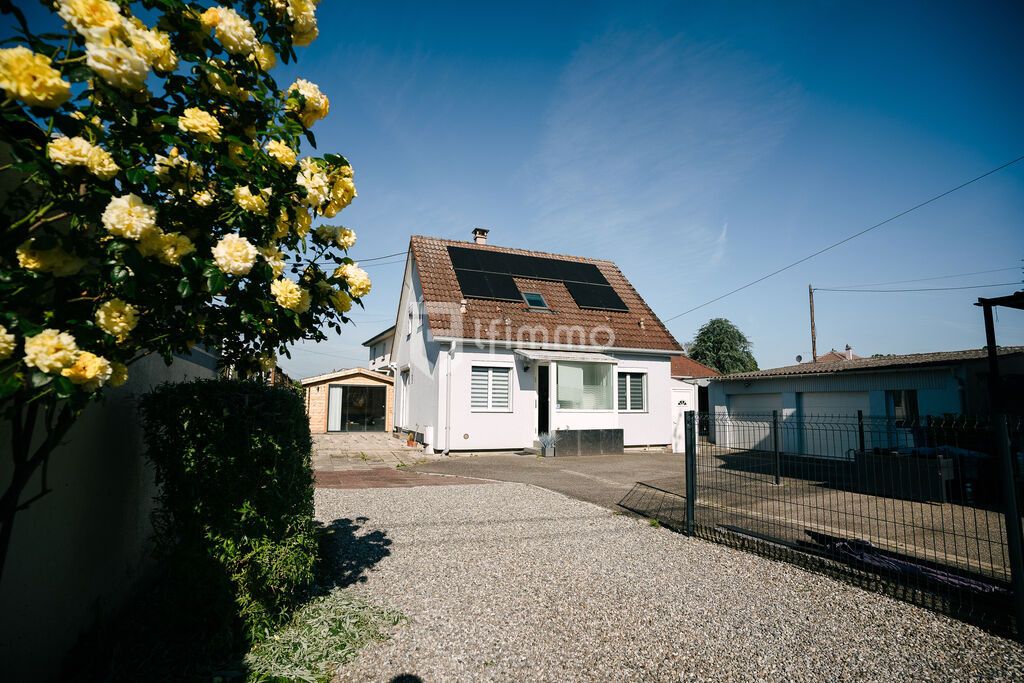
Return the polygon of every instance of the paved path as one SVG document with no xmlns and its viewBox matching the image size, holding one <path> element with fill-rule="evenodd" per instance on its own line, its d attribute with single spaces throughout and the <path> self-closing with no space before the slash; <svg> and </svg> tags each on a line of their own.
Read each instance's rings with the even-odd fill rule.
<svg viewBox="0 0 1024 683">
<path fill-rule="evenodd" d="M 473 458 L 456 458 L 426 462 L 410 467 L 413 471 L 437 473 L 532 484 L 565 494 L 576 499 L 594 503 L 610 509 L 619 509 L 617 504 L 637 481 L 669 487 L 676 481 L 682 482 L 684 467 L 684 455 L 675 454 L 636 452 L 616 455 L 594 456 L 564 456 L 552 458 L 496 455 Z"/>
<path fill-rule="evenodd" d="M 426 681 L 823 681 L 1007 681 L 1024 679 L 1024 651 L 1017 645 L 956 621 L 781 563 L 681 535 L 548 491 L 518 483 L 353 490 L 316 490 L 317 516 L 356 529 L 341 552 L 359 576 L 349 590 L 377 604 L 400 609 L 408 618 L 387 642 L 372 644 L 339 673 L 339 681 L 391 681 L 404 674 Z"/>
<path fill-rule="evenodd" d="M 375 468 L 390 468 L 479 457 L 478 453 L 460 453 L 448 456 L 438 453 L 425 454 L 422 445 L 409 446 L 402 440 L 389 433 L 379 432 L 339 432 L 313 435 L 313 468 L 318 471 L 338 471 L 367 470 Z"/>
<path fill-rule="evenodd" d="M 490 483 L 482 480 L 453 476 L 419 474 L 388 467 L 381 467 L 364 470 L 321 471 L 315 472 L 315 487 L 323 489 L 348 489 L 391 488 L 425 486 L 443 486 L 473 484 L 479 485 Z"/>
</svg>

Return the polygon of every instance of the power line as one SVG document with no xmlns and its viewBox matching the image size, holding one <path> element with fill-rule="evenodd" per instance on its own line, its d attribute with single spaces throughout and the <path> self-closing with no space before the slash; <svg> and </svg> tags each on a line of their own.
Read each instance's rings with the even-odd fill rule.
<svg viewBox="0 0 1024 683">
<path fill-rule="evenodd" d="M 878 228 L 883 226 L 944 197 L 968 186 L 1012 165 L 1024 160 L 1024 154 L 965 182 L 930 198 L 914 206 L 832 244 L 785 266 L 686 311 L 663 320 L 663 324 L 676 319 L 741 291 L 794 267 Z"/>
<path fill-rule="evenodd" d="M 973 289 L 1017 285 L 1021 285 L 1020 281 L 1015 282 L 999 283 L 984 285 L 961 286 L 955 287 L 921 288 L 901 289 L 855 289 L 825 288 L 814 288 L 815 292 L 825 291 L 830 292 L 863 293 L 915 292 L 940 291 L 947 291 Z"/>
<path fill-rule="evenodd" d="M 369 258 L 361 259 L 358 260 L 359 263 L 364 263 L 368 262 L 377 261 L 402 255 L 403 256 L 408 253 L 406 249 L 402 251 L 387 255 Z"/>
<path fill-rule="evenodd" d="M 864 287 L 883 286 L 895 284 L 900 284 L 948 279 L 984 274 L 1014 270 L 1020 270 L 1023 266 L 1012 266 L 1014 267 L 1001 268 L 979 271 L 930 277 L 895 281 L 870 283 L 842 286 L 836 289 L 851 289 Z M 817 289 L 826 289 L 824 288 L 814 288 Z"/>
<path fill-rule="evenodd" d="M 372 267 L 392 265 L 402 263 L 403 265 L 406 261 L 406 259 L 398 259 L 391 261 L 387 261 L 376 263 L 370 263 L 364 267 Z M 362 267 L 365 262 L 361 261 L 360 264 Z"/>
</svg>

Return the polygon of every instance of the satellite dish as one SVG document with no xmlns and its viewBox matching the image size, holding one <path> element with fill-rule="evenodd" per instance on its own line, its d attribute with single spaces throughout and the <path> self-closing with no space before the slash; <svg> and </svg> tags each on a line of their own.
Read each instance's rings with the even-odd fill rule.
<svg viewBox="0 0 1024 683">
<path fill-rule="evenodd" d="M 795 359 L 797 363 L 803 362 L 802 361 L 802 355 L 797 355 Z"/>
</svg>

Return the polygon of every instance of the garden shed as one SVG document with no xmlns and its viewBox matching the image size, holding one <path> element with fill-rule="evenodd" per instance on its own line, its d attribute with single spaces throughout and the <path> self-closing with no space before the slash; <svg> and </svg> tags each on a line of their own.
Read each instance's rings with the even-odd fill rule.
<svg viewBox="0 0 1024 683">
<path fill-rule="evenodd" d="M 364 368 L 351 368 L 311 377 L 301 380 L 311 433 L 344 432 L 390 432 L 393 428 L 394 381 L 392 377 Z"/>
</svg>

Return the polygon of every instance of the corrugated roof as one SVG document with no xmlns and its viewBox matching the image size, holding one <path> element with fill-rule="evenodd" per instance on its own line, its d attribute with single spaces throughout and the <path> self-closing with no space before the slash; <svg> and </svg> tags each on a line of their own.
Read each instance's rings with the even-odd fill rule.
<svg viewBox="0 0 1024 683">
<path fill-rule="evenodd" d="M 577 362 L 590 362 L 616 364 L 618 360 L 611 356 L 605 354 L 593 352 L 557 351 L 522 349 L 516 349 L 515 354 L 527 359 L 536 361 Z"/>
<path fill-rule="evenodd" d="M 967 350 L 899 355 L 874 356 L 866 358 L 828 362 L 806 363 L 752 372 L 728 374 L 721 377 L 721 381 L 734 380 L 749 380 L 785 376 L 816 375 L 827 373 L 840 373 L 888 369 L 908 368 L 922 366 L 950 364 L 958 362 L 983 359 L 987 357 L 987 350 L 983 348 Z M 1011 347 L 999 347 L 998 354 L 1002 356 L 1024 353 L 1024 345 Z"/>
<path fill-rule="evenodd" d="M 716 370 L 700 363 L 686 356 L 674 356 L 671 360 L 671 377 L 700 378 L 715 377 L 721 374 Z"/>
<path fill-rule="evenodd" d="M 513 342 L 527 340 L 542 345 L 557 344 L 651 350 L 680 351 L 681 347 L 613 262 L 608 261 L 419 236 L 412 236 L 410 248 L 417 265 L 429 324 L 435 336 Z M 459 305 L 463 298 L 448 251 L 447 246 L 454 246 L 594 264 L 630 310 L 626 312 L 580 309 L 562 282 L 514 278 L 521 291 L 541 293 L 551 310 L 529 309 L 525 303 L 466 298 L 465 313 L 460 312 Z"/>
</svg>

